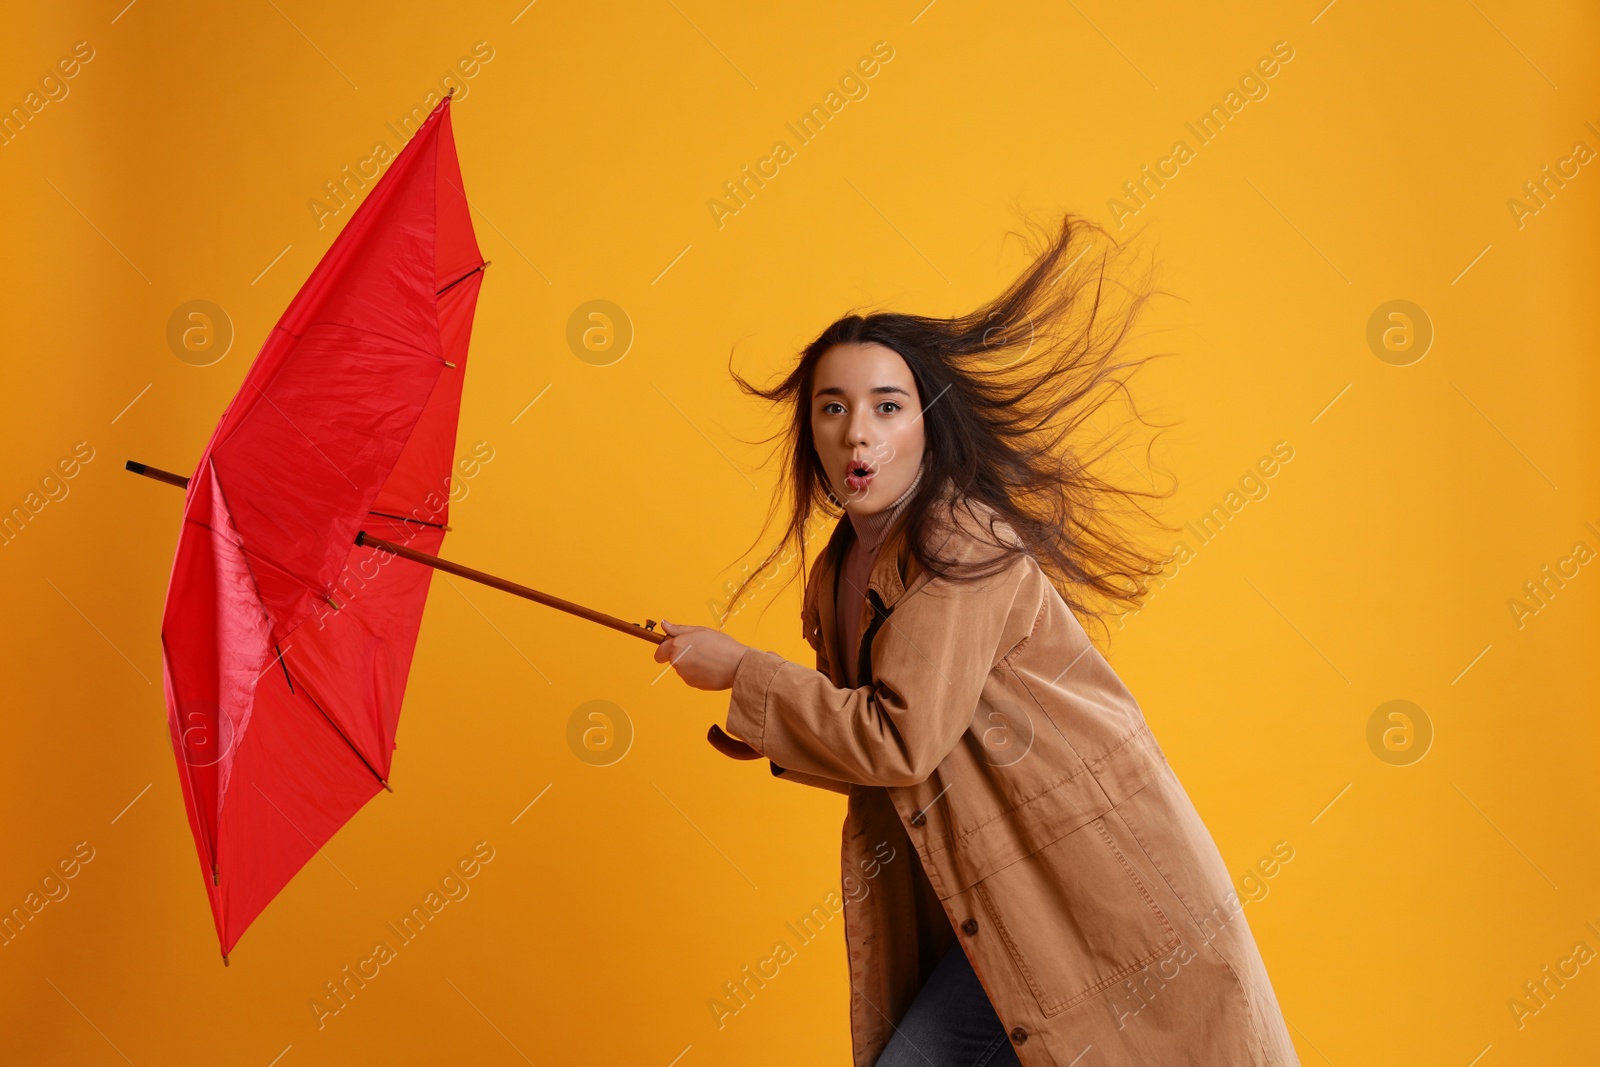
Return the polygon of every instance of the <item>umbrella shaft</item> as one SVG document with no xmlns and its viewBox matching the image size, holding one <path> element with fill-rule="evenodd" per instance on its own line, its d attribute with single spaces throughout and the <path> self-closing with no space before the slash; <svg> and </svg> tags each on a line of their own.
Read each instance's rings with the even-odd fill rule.
<svg viewBox="0 0 1600 1067">
<path fill-rule="evenodd" d="M 125 467 L 128 471 L 139 474 L 182 488 L 187 488 L 190 479 L 182 475 L 166 471 L 133 461 L 126 461 Z"/>
<path fill-rule="evenodd" d="M 668 635 L 645 629 L 640 625 L 510 581 L 431 555 L 374 537 L 363 531 L 356 538 L 357 545 L 370 545 L 398 556 L 550 606 L 658 644 L 666 640 Z"/>
<path fill-rule="evenodd" d="M 371 536 L 362 530 L 356 537 L 356 545 L 370 545 L 404 558 L 559 609 L 657 644 L 663 643 L 668 636 L 639 625 L 456 563 Z M 125 465 L 127 470 L 186 489 L 190 478 L 129 460 Z"/>
</svg>

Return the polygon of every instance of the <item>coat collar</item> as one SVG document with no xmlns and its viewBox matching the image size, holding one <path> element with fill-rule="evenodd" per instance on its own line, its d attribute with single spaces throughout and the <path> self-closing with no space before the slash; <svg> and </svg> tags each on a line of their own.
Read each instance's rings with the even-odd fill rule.
<svg viewBox="0 0 1600 1067">
<path fill-rule="evenodd" d="M 835 592 L 836 576 L 855 533 L 848 515 L 841 515 L 827 543 L 813 565 L 807 583 L 802 606 L 802 623 L 805 636 L 815 646 L 823 649 L 829 664 L 840 664 L 833 621 L 836 611 Z M 868 576 L 866 593 L 876 593 L 886 612 L 892 610 L 895 604 L 920 583 L 920 568 L 911 552 L 903 514 L 881 545 Z M 947 479 L 939 493 L 939 503 L 947 506 L 954 495 L 953 484 Z M 858 655 L 858 650 L 851 650 L 852 657 Z"/>
</svg>

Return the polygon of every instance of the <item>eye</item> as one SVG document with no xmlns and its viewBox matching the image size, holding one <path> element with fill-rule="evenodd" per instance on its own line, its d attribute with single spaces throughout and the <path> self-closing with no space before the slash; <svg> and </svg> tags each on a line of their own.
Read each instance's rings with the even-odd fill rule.
<svg viewBox="0 0 1600 1067">
<path fill-rule="evenodd" d="M 900 403 L 890 400 L 882 401 L 879 406 L 880 410 L 887 404 L 892 410 L 899 410 L 901 407 Z"/>
<path fill-rule="evenodd" d="M 831 414 L 830 408 L 840 408 L 842 411 L 842 405 L 835 401 L 831 401 L 824 404 L 822 411 L 825 414 Z"/>
</svg>

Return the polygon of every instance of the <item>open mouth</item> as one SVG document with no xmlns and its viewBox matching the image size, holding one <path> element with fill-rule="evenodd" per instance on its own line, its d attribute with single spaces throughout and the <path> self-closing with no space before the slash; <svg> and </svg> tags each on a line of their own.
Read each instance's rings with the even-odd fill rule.
<svg viewBox="0 0 1600 1067">
<path fill-rule="evenodd" d="M 869 487 L 877 472 L 876 468 L 870 461 L 859 459 L 853 459 L 846 465 L 846 483 L 852 491 L 858 493 L 863 492 Z"/>
</svg>

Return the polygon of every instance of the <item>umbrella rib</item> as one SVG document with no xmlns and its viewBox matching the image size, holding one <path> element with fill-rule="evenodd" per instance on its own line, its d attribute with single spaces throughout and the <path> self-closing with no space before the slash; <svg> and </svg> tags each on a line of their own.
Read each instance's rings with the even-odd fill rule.
<svg viewBox="0 0 1600 1067">
<path fill-rule="evenodd" d="M 426 526 L 442 529 L 448 529 L 443 524 L 435 523 L 417 519 L 410 517 L 381 512 L 369 509 L 368 514 L 405 522 L 414 522 Z"/>
<path fill-rule="evenodd" d="M 306 588 L 320 595 L 325 595 L 323 590 L 318 590 L 292 571 L 273 560 L 254 552 L 240 540 L 236 540 L 226 532 L 204 521 L 190 517 L 186 513 L 184 521 L 204 528 L 233 546 L 244 557 L 249 573 L 252 587 L 258 601 L 262 600 L 260 586 L 252 559 L 258 559 L 269 564 Z M 227 490 L 215 476 L 214 463 L 211 468 L 214 480 L 231 523 L 234 510 L 229 500 Z"/>
<path fill-rule="evenodd" d="M 219 536 L 249 560 L 265 563 L 278 572 L 296 582 L 319 597 L 326 597 L 326 591 L 308 582 L 297 573 L 276 560 L 231 537 L 224 531 L 199 519 L 187 518 L 185 522 L 199 527 Z M 369 514 L 426 525 L 448 530 L 448 527 L 415 519 L 369 511 Z M 252 566 L 252 579 L 254 582 L 254 570 Z"/>
<path fill-rule="evenodd" d="M 217 535 L 240 552 L 246 559 L 265 563 L 319 596 L 323 595 L 324 591 L 312 585 L 286 566 L 230 537 L 225 532 L 210 524 L 197 519 L 190 518 L 185 520 L 188 524 L 196 525 Z M 252 582 L 255 582 L 253 566 L 251 572 Z M 260 595 L 258 590 L 257 594 L 258 600 Z"/>
<path fill-rule="evenodd" d="M 360 492 L 359 488 L 339 466 L 313 441 L 263 389 L 253 383 L 249 383 L 257 392 L 296 432 L 300 434 L 313 449 L 354 489 Z"/>
<path fill-rule="evenodd" d="M 436 292 L 436 296 L 442 295 L 471 276 L 480 272 L 490 264 L 490 261 L 486 261 L 477 267 L 458 278 Z"/>
<path fill-rule="evenodd" d="M 352 742 L 339 725 L 310 693 L 302 681 L 301 693 L 323 716 L 329 724 L 386 790 L 393 792 L 392 787 L 376 770 L 357 746 Z M 283 665 L 286 679 L 290 678 L 286 662 L 280 651 L 279 660 Z M 289 688 L 293 692 L 292 681 Z"/>
<path fill-rule="evenodd" d="M 274 645 L 276 651 L 278 661 L 283 670 L 290 694 L 295 692 L 293 684 L 288 672 L 286 662 L 284 661 L 282 649 L 276 642 Z"/>
</svg>

